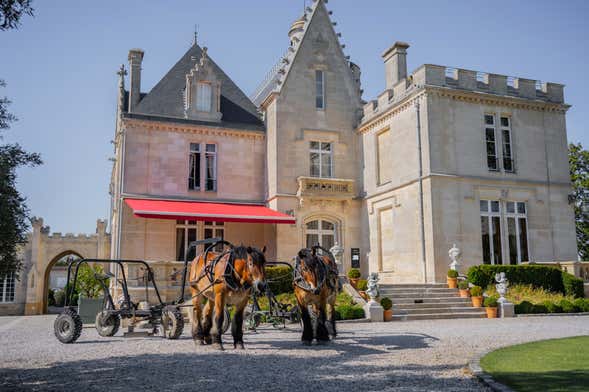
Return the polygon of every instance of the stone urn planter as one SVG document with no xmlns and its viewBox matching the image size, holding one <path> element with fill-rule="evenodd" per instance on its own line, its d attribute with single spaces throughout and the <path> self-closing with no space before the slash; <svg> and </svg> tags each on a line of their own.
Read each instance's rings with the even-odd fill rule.
<svg viewBox="0 0 589 392">
<path fill-rule="evenodd" d="M 490 296 L 486 298 L 485 297 L 484 302 L 485 310 L 487 314 L 487 318 L 497 318 L 497 314 L 498 298 L 497 296 Z"/>
<path fill-rule="evenodd" d="M 448 287 L 452 289 L 457 289 L 458 273 L 456 270 L 449 269 L 447 275 L 447 281 Z"/>
<path fill-rule="evenodd" d="M 388 321 L 392 321 L 393 312 L 392 311 L 392 300 L 386 297 L 383 297 L 380 301 L 380 303 L 383 309 L 383 319 L 385 322 Z"/>
<path fill-rule="evenodd" d="M 477 307 L 478 308 L 482 307 L 483 303 L 483 291 L 481 287 L 477 286 L 473 286 L 470 290 L 471 299 L 473 307 Z"/>
</svg>

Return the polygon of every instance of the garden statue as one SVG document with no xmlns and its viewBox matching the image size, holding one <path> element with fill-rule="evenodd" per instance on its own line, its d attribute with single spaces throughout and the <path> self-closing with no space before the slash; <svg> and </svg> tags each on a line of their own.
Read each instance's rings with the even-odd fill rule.
<svg viewBox="0 0 589 392">
<path fill-rule="evenodd" d="M 371 273 L 367 281 L 367 287 L 366 292 L 368 296 L 369 296 L 371 301 L 375 301 L 375 300 L 378 296 L 379 292 L 378 289 L 378 282 L 379 280 L 378 273 L 374 272 L 372 273 Z"/>
<path fill-rule="evenodd" d="M 335 259 L 337 268 L 340 275 L 343 274 L 344 268 L 343 270 L 342 257 L 344 252 L 344 248 L 342 247 L 337 243 L 335 243 L 335 245 L 328 250 L 331 252 Z"/>
<path fill-rule="evenodd" d="M 461 249 L 457 248 L 456 244 L 453 244 L 453 246 L 449 251 L 449 256 L 452 262 L 450 264 L 450 269 L 453 270 L 458 271 L 459 264 L 458 259 L 460 258 L 461 254 Z"/>
<path fill-rule="evenodd" d="M 496 289 L 500 297 L 498 301 L 500 303 L 507 302 L 507 299 L 505 297 L 509 283 L 506 277 L 505 272 L 500 272 L 495 275 L 495 279 L 497 283 L 496 285 Z"/>
</svg>

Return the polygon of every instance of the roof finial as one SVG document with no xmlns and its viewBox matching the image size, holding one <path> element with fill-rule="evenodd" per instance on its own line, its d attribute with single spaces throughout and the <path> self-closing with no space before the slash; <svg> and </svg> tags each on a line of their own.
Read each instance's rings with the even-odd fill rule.
<svg viewBox="0 0 589 392">
<path fill-rule="evenodd" d="M 197 45 L 198 35 L 198 24 L 195 24 L 194 27 L 194 32 L 193 45 Z"/>
<path fill-rule="evenodd" d="M 117 73 L 118 77 L 119 75 L 119 87 L 122 89 L 124 89 L 124 78 L 127 74 L 124 64 L 121 64 L 118 72 Z"/>
</svg>

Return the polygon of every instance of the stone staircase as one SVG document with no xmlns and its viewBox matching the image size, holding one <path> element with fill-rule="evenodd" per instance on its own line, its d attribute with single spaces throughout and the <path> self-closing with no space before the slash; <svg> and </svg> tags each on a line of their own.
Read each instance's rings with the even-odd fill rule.
<svg viewBox="0 0 589 392">
<path fill-rule="evenodd" d="M 486 313 L 484 308 L 473 308 L 470 298 L 461 298 L 457 289 L 449 289 L 446 284 L 396 284 L 392 285 L 382 284 L 379 287 L 381 297 L 389 297 L 393 303 L 393 321 L 402 320 L 456 319 L 457 318 L 486 318 Z"/>
</svg>

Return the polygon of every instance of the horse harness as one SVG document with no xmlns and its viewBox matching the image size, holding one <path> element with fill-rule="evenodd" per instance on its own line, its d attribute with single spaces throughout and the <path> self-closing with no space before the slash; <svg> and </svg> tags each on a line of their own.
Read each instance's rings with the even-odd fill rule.
<svg viewBox="0 0 589 392">
<path fill-rule="evenodd" d="M 302 275 L 301 268 L 300 258 L 297 254 L 295 261 L 295 266 L 293 270 L 293 283 L 298 287 L 302 289 L 315 295 L 319 295 L 326 281 L 327 276 L 329 272 L 324 262 L 315 255 L 310 256 L 318 258 L 316 265 L 321 267 L 319 269 L 315 268 L 315 275 L 319 274 L 320 281 L 317 285 L 316 288 L 312 288 Z"/>
</svg>

